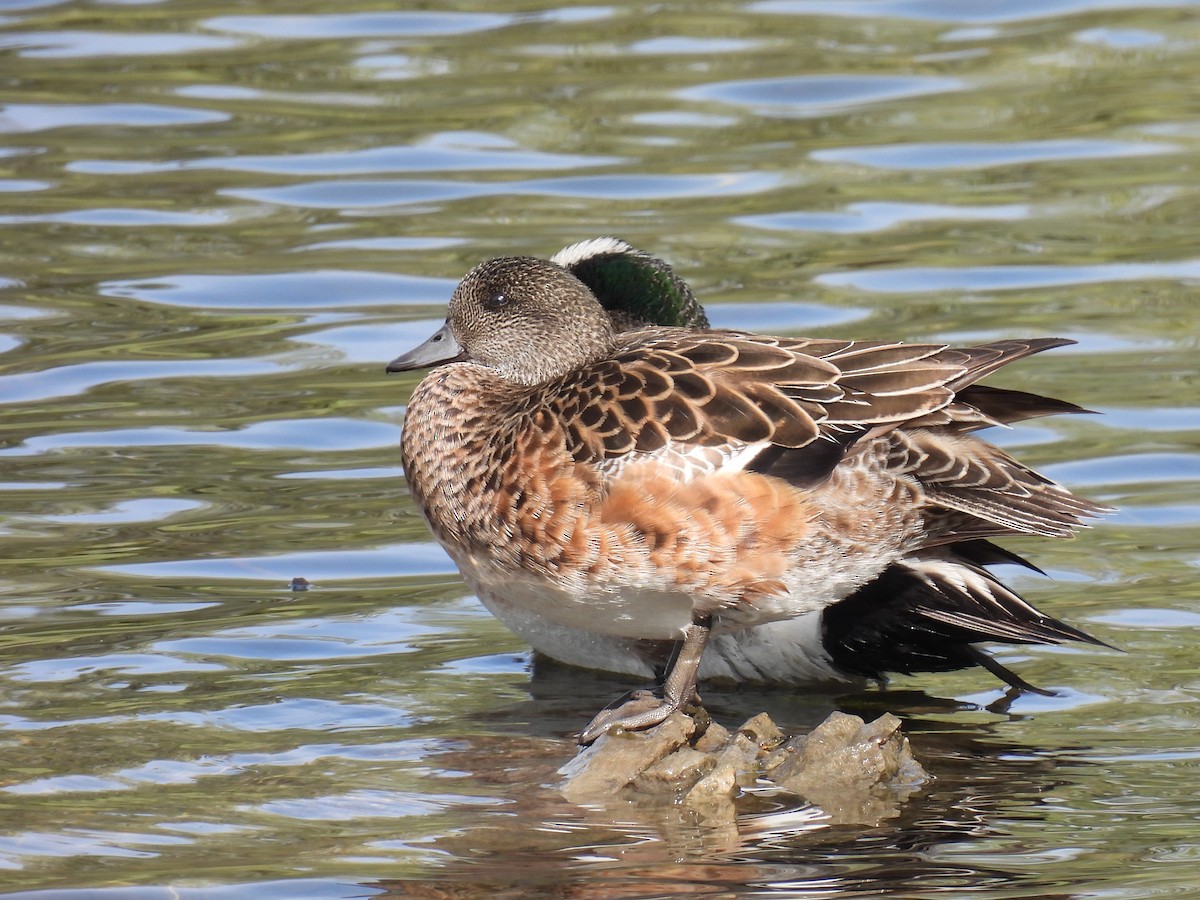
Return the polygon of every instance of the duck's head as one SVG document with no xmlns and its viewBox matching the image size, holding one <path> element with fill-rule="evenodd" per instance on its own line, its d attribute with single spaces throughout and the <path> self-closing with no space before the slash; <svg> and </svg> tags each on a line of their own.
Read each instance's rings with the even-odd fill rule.
<svg viewBox="0 0 1200 900">
<path fill-rule="evenodd" d="M 667 264 L 614 237 L 582 241 L 563 249 L 548 261 L 530 257 L 501 257 L 479 264 L 460 282 L 451 299 L 446 324 L 427 341 L 388 364 L 388 373 L 433 367 L 455 361 L 470 361 L 494 368 L 510 380 L 531 385 L 561 375 L 602 356 L 612 346 L 615 332 L 652 325 L 697 328 L 709 327 L 706 314 L 688 286 Z"/>
<path fill-rule="evenodd" d="M 538 384 L 602 357 L 613 346 L 615 334 L 610 317 L 587 286 L 560 265 L 532 257 L 499 257 L 477 265 L 463 278 L 452 295 L 445 325 L 418 347 L 392 361 L 387 367 L 388 373 L 428 368 L 456 361 L 467 361 L 495 369 L 503 378 L 522 384 Z"/>
</svg>

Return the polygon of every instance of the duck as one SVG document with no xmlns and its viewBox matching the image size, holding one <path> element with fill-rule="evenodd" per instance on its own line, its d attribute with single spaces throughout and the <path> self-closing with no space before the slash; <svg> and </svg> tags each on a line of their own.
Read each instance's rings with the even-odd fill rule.
<svg viewBox="0 0 1200 900">
<path fill-rule="evenodd" d="M 1068 538 L 1108 508 L 1073 493 L 979 436 L 976 432 L 1040 416 L 1088 412 L 1069 402 L 978 382 L 1009 363 L 1074 342 L 1063 338 L 1004 339 L 958 348 L 939 343 L 788 337 L 712 328 L 695 294 L 667 263 L 617 238 L 603 237 L 572 244 L 551 257 L 507 256 L 481 261 L 456 285 L 445 322 L 429 339 L 387 364 L 388 374 L 425 370 L 406 407 L 401 451 L 412 501 L 484 606 L 539 653 L 565 664 L 657 680 L 660 686 L 600 712 L 577 736 L 583 745 L 610 731 L 647 729 L 700 702 L 697 684 L 708 679 L 785 685 L 886 680 L 892 675 L 983 667 L 1015 690 L 1043 693 L 987 653 L 982 644 L 1105 643 L 1035 608 L 990 571 L 998 563 L 1038 568 L 993 540 L 1012 535 Z"/>
</svg>

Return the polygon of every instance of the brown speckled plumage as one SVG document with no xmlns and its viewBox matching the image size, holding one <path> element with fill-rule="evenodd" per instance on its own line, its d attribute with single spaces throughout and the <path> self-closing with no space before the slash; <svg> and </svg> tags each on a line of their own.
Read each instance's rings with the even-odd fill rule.
<svg viewBox="0 0 1200 900">
<path fill-rule="evenodd" d="M 490 261 L 473 269 L 454 293 L 437 367 L 416 387 L 408 407 L 403 440 L 404 465 L 413 496 L 431 528 L 482 597 L 569 629 L 626 639 L 669 640 L 713 628 L 717 634 L 817 612 L 867 587 L 886 570 L 908 566 L 933 582 L 943 566 L 957 566 L 971 575 L 958 590 L 1009 639 L 1089 638 L 1041 614 L 990 579 L 985 538 L 1016 532 L 1064 537 L 1101 507 L 1073 495 L 974 435 L 988 425 L 1078 408 L 1041 397 L 974 384 L 1010 361 L 1069 342 L 1055 339 L 1001 341 L 963 349 L 893 342 L 816 340 L 661 327 L 618 333 L 588 287 L 554 263 L 521 256 Z M 396 361 L 397 371 L 428 363 L 423 349 Z M 933 608 L 927 620 L 945 628 L 955 612 Z M 1043 631 L 1020 629 L 1031 610 Z"/>
</svg>

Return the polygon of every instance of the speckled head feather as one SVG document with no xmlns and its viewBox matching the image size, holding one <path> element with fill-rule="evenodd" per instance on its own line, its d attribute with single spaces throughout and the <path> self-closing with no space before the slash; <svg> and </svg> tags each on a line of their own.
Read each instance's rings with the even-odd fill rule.
<svg viewBox="0 0 1200 900">
<path fill-rule="evenodd" d="M 496 258 L 477 265 L 463 278 L 451 297 L 445 328 L 429 340 L 445 344 L 445 354 L 435 360 L 419 353 L 430 342 L 389 364 L 389 371 L 401 371 L 440 362 L 467 361 L 495 369 L 506 381 L 533 386 L 605 356 L 612 349 L 615 338 L 611 320 L 586 285 L 560 266 L 541 259 L 521 256 Z"/>
<path fill-rule="evenodd" d="M 459 284 L 450 301 L 448 320 L 453 333 L 471 360 L 498 370 L 505 378 L 523 384 L 536 384 L 573 370 L 605 355 L 612 348 L 614 337 L 610 320 L 586 286 L 559 266 L 533 257 L 500 257 L 478 265 Z"/>
</svg>

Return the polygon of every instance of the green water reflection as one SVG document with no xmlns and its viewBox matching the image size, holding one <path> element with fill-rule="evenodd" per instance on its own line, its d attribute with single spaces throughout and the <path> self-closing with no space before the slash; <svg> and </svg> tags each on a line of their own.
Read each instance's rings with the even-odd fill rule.
<svg viewBox="0 0 1200 900">
<path fill-rule="evenodd" d="M 696 5 L 528 6 L 509 2 L 396 9 L 171 2 L 103 5 L 11 1 L 0 19 L 0 879 L 4 890 L 77 889 L 84 895 L 197 897 L 834 895 L 1183 896 L 1199 889 L 1196 629 L 1200 628 L 1200 317 L 1197 313 L 1200 24 L 1195 3 L 746 2 Z M 433 330 L 456 278 L 483 256 L 515 252 L 545 255 L 574 240 L 610 232 L 667 258 L 696 286 L 717 326 L 824 335 L 958 340 L 1059 333 L 1080 343 L 1005 371 L 1004 384 L 1073 399 L 1105 415 L 1039 422 L 997 437 L 1028 461 L 1120 511 L 1074 543 L 1013 543 L 1054 577 L 1012 579 L 1035 603 L 1120 647 L 1005 650 L 1000 659 L 1060 696 L 1021 698 L 1006 715 L 984 710 L 1001 693 L 983 672 L 901 679 L 888 692 L 705 692 L 713 712 L 731 720 L 763 708 L 796 730 L 837 709 L 901 714 L 936 783 L 895 822 L 873 830 L 828 829 L 813 812 L 759 794 L 743 798 L 740 821 L 701 821 L 674 810 L 572 808 L 552 788 L 576 728 L 624 686 L 604 677 L 530 668 L 524 646 L 477 607 L 409 504 L 398 460 L 399 429 L 413 377 L 383 377 L 382 363 Z"/>
</svg>

